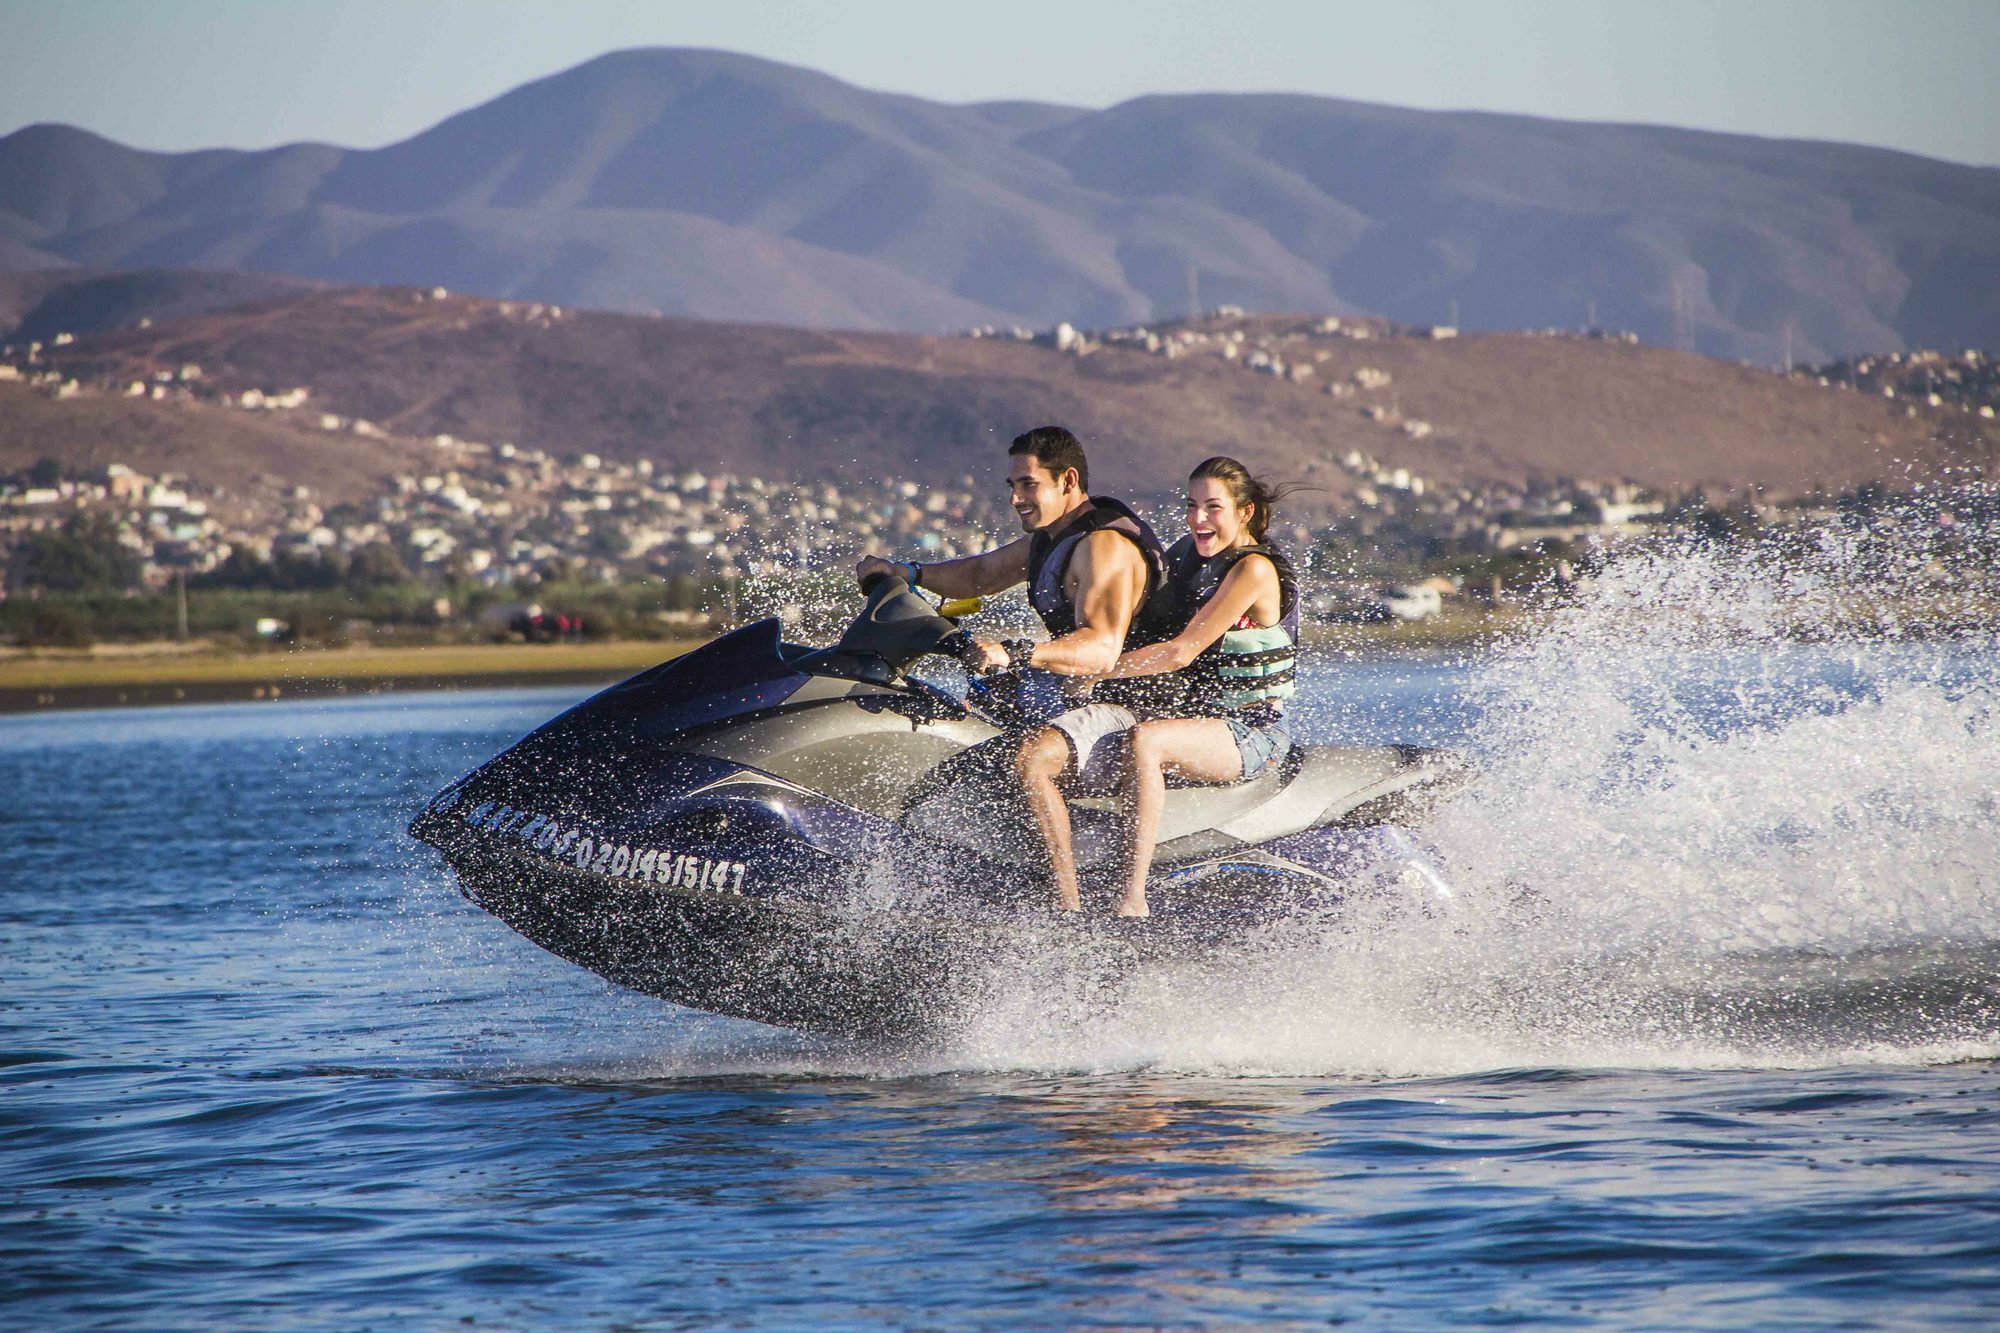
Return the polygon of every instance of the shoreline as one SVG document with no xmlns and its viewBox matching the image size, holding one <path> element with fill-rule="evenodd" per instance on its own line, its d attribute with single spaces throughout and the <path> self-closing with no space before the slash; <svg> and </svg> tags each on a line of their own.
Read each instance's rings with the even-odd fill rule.
<svg viewBox="0 0 2000 1333">
<path fill-rule="evenodd" d="M 519 686 L 609 683 L 692 649 L 700 640 L 674 639 L 554 645 L 486 644 L 386 648 L 364 647 L 245 653 L 183 648 L 179 645 L 135 646 L 109 652 L 41 653 L 0 658 L 0 714 L 222 702 L 269 701 L 411 691 Z"/>
<path fill-rule="evenodd" d="M 708 638 L 689 637 L 655 640 L 617 640 L 556 644 L 493 643 L 250 651 L 201 642 L 114 643 L 78 650 L 0 650 L 0 715 L 187 704 L 290 700 L 418 691 L 609 684 L 700 646 Z M 1511 607 L 1499 614 L 1466 609 L 1421 622 L 1311 624 L 1303 635 L 1304 647 L 1335 658 L 1418 657 L 1486 650 L 1546 622 L 1545 612 Z M 1862 621 L 1845 628 L 1865 634 L 1871 625 Z"/>
<path fill-rule="evenodd" d="M 225 702 L 320 698 L 420 690 L 607 684 L 701 645 L 703 638 L 559 644 L 449 644 L 403 647 L 356 647 L 248 652 L 171 642 L 100 646 L 91 650 L 19 652 L 0 655 L 0 714 Z M 1305 638 L 1310 646 L 1348 652 L 1423 652 L 1478 647 L 1523 621 L 1521 616 L 1448 616 L 1432 622 L 1312 626 Z"/>
</svg>

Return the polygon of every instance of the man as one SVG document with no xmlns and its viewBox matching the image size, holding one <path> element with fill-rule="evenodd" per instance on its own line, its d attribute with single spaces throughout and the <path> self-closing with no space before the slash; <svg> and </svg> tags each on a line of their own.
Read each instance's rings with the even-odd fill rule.
<svg viewBox="0 0 2000 1333">
<path fill-rule="evenodd" d="M 1087 462 L 1081 443 L 1065 428 L 1049 426 L 1017 436 L 1009 448 L 1008 484 L 1025 536 L 991 551 L 930 565 L 864 556 L 855 568 L 862 582 L 879 573 L 893 574 L 949 598 L 984 596 L 1026 581 L 1032 604 L 1052 636 L 1044 642 L 975 640 L 974 667 L 1023 670 L 1024 686 L 1060 696 L 1065 709 L 1023 738 L 1014 766 L 1047 853 L 1057 906 L 1077 911 L 1080 899 L 1069 817 L 1060 786 L 1066 778 L 1102 782 L 1115 762 L 1111 742 L 1137 723 L 1131 710 L 1112 702 L 1086 702 L 1089 678 L 1109 672 L 1123 652 L 1146 641 L 1135 621 L 1164 576 L 1163 548 L 1150 527 L 1119 500 L 1089 495 Z"/>
</svg>

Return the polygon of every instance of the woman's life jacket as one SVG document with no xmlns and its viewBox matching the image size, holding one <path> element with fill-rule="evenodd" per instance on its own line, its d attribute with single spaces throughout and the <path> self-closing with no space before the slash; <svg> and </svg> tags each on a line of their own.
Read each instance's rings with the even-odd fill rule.
<svg viewBox="0 0 2000 1333">
<path fill-rule="evenodd" d="M 1156 642 L 1184 631 L 1202 605 L 1214 596 L 1238 561 L 1249 555 L 1263 555 L 1275 565 L 1280 589 L 1279 621 L 1270 627 L 1244 626 L 1231 628 L 1178 673 L 1185 686 L 1184 712 L 1194 715 L 1212 715 L 1260 706 L 1277 709 L 1294 694 L 1300 613 L 1296 571 L 1282 551 L 1268 545 L 1233 546 L 1204 559 L 1195 549 L 1192 537 L 1181 538 L 1166 553 L 1168 577 L 1160 602 L 1160 618 L 1170 618 Z"/>
</svg>

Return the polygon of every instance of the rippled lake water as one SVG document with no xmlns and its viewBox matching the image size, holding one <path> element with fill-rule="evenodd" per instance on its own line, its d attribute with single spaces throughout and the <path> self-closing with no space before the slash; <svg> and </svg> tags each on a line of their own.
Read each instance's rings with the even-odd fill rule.
<svg viewBox="0 0 2000 1333">
<path fill-rule="evenodd" d="M 921 1052 L 851 1046 L 694 1014 L 617 990 L 533 948 L 463 902 L 402 824 L 428 794 L 577 695 L 519 690 L 0 719 L 0 1321 L 17 1326 L 1083 1326 L 1608 1324 L 1657 1327 L 1989 1325 L 2000 1319 L 2000 875 L 1995 871 L 1993 665 L 1982 651 L 1762 648 L 1675 666 L 1671 643 L 1636 652 L 1612 635 L 1460 663 L 1423 659 L 1322 663 L 1307 713 L 1311 735 L 1474 743 L 1491 777 L 1437 832 L 1477 903 L 1530 892 L 1537 910 L 1485 924 L 1302 945 L 1252 970 L 1155 977 L 1099 1028 L 1049 1027 L 1020 1012 Z"/>
</svg>

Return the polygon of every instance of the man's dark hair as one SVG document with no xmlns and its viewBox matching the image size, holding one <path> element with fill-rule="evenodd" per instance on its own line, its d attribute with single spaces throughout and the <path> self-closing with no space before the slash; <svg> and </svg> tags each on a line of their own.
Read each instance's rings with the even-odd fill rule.
<svg viewBox="0 0 2000 1333">
<path fill-rule="evenodd" d="M 1065 470 L 1076 469 L 1080 488 L 1087 496 L 1089 492 L 1088 466 L 1083 447 L 1071 432 L 1061 426 L 1045 426 L 1030 430 L 1016 437 L 1009 448 L 1009 456 L 1029 456 L 1058 480 Z"/>
</svg>

